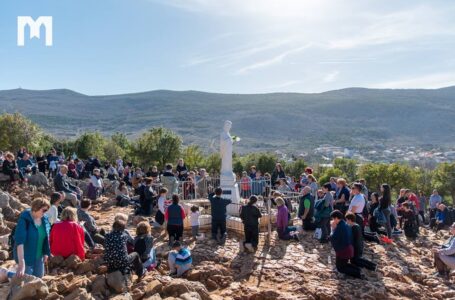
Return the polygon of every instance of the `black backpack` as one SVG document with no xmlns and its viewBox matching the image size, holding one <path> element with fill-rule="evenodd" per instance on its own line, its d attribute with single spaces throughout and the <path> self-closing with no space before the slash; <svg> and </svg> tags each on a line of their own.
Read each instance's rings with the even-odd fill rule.
<svg viewBox="0 0 455 300">
<path fill-rule="evenodd" d="M 446 216 L 445 218 L 444 225 L 450 226 L 451 225 L 455 222 L 455 211 L 452 207 L 448 207 L 450 208 L 447 208 Z"/>
</svg>

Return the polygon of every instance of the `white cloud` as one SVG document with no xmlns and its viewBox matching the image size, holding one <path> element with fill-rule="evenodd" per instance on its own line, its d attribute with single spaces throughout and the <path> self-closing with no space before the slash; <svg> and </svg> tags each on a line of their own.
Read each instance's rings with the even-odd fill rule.
<svg viewBox="0 0 455 300">
<path fill-rule="evenodd" d="M 257 62 L 244 67 L 243 67 L 237 71 L 237 74 L 244 74 L 250 71 L 257 69 L 268 67 L 272 65 L 278 64 L 282 62 L 286 58 L 291 55 L 293 55 L 299 53 L 308 48 L 312 45 L 308 44 L 303 46 L 288 50 L 285 51 L 268 59 Z"/>
<path fill-rule="evenodd" d="M 455 73 L 447 72 L 445 73 L 438 73 L 430 74 L 408 78 L 399 79 L 394 81 L 390 81 L 377 84 L 370 85 L 370 87 L 375 88 L 388 88 L 392 89 L 411 88 L 424 88 L 433 89 L 451 86 L 455 85 Z"/>
<path fill-rule="evenodd" d="M 324 76 L 323 81 L 327 83 L 330 83 L 336 80 L 340 72 L 336 70 L 334 71 L 333 71 Z"/>
</svg>

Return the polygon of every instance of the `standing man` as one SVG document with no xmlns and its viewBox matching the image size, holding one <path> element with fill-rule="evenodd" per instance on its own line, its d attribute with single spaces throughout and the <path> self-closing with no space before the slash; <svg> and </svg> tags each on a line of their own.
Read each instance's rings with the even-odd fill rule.
<svg viewBox="0 0 455 300">
<path fill-rule="evenodd" d="M 437 190 L 438 189 L 434 189 L 432 195 L 431 195 L 429 200 L 430 212 L 430 220 L 434 218 L 438 209 L 439 204 L 443 203 L 442 202 L 442 198 L 439 194 Z"/>
<path fill-rule="evenodd" d="M 208 198 L 211 204 L 212 226 L 211 233 L 212 231 L 212 239 L 216 240 L 220 243 L 224 243 L 226 232 L 226 227 L 227 207 L 231 202 L 231 200 L 222 198 L 221 197 L 223 190 L 219 187 L 215 189 L 215 194 L 211 193 Z M 220 237 L 218 239 L 218 232 L 220 233 Z"/>
</svg>

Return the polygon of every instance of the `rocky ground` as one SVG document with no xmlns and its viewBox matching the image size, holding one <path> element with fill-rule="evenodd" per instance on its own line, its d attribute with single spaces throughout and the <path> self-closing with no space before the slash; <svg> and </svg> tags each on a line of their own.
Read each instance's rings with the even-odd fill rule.
<svg viewBox="0 0 455 300">
<path fill-rule="evenodd" d="M 175 279 L 167 276 L 168 271 L 165 264 L 156 271 L 149 272 L 140 283 L 135 283 L 135 277 L 128 279 L 117 273 L 107 274 L 102 258 L 102 252 L 89 253 L 87 261 L 81 262 L 75 257 L 66 258 L 56 257 L 50 260 L 48 274 L 41 280 L 31 277 L 0 285 L 0 299 L 6 299 L 9 292 L 13 290 L 12 299 L 63 299 L 67 300 L 110 299 L 146 299 L 150 300 L 169 299 L 240 299 L 266 300 L 272 299 L 455 299 L 455 278 L 446 279 L 431 276 L 435 272 L 433 268 L 431 248 L 442 243 L 448 236 L 447 232 L 434 233 L 421 228 L 421 237 L 414 241 L 409 241 L 404 237 L 399 237 L 393 245 L 366 244 L 365 257 L 378 263 L 378 272 L 364 271 L 366 278 L 362 280 L 347 278 L 334 270 L 335 256 L 329 245 L 321 245 L 312 239 L 312 233 L 306 233 L 299 242 L 288 242 L 278 240 L 274 232 L 268 241 L 266 235 L 261 233 L 259 249 L 256 254 L 247 254 L 239 251 L 240 235 L 231 232 L 224 246 L 217 245 L 208 240 L 196 241 L 190 238 L 186 231 L 185 243 L 192 249 L 194 267 L 183 279 Z M 0 226 L 0 239 L 4 240 L 14 223 L 17 214 L 35 198 L 49 194 L 50 190 L 29 188 L 25 190 L 17 189 L 8 193 L 0 193 L 0 205 L 3 215 Z M 108 230 L 116 212 L 131 213 L 131 209 L 115 207 L 113 201 L 104 197 L 92 210 L 98 224 Z M 165 258 L 168 250 L 165 233 L 155 229 L 153 233 L 158 247 L 159 257 Z M 0 259 L 4 267 L 13 267 L 15 262 L 6 260 L 5 246 L 1 246 Z M 134 234 L 134 224 L 140 220 L 130 217 L 129 228 Z"/>
</svg>

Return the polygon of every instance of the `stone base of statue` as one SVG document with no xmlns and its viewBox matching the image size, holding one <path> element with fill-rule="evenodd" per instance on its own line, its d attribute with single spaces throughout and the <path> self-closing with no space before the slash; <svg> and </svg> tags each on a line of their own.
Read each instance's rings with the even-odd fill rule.
<svg viewBox="0 0 455 300">
<path fill-rule="evenodd" d="M 231 172 L 230 174 L 225 172 L 221 174 L 220 181 L 220 186 L 223 191 L 222 198 L 229 199 L 233 202 L 227 207 L 228 214 L 232 216 L 239 216 L 240 206 L 240 201 L 241 199 L 239 191 L 239 187 L 235 179 L 236 179 L 235 174 Z"/>
</svg>

